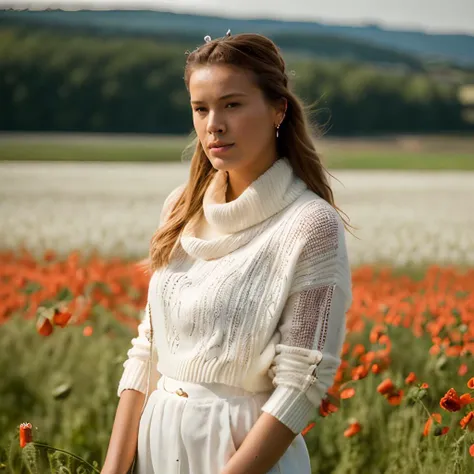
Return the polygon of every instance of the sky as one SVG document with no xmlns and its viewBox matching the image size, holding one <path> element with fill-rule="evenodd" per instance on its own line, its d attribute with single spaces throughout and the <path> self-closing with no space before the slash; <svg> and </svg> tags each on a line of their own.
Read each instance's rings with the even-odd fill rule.
<svg viewBox="0 0 474 474">
<path fill-rule="evenodd" d="M 269 0 L 98 0 L 52 1 L 38 0 L 0 1 L 0 7 L 65 8 L 70 7 L 88 9 L 92 8 L 109 9 L 116 8 L 139 9 L 147 8 L 162 10 L 208 14 L 226 17 L 261 18 L 304 20 L 312 20 L 332 24 L 377 24 L 383 27 L 398 29 L 414 29 L 430 32 L 474 34 L 474 0 Z"/>
</svg>

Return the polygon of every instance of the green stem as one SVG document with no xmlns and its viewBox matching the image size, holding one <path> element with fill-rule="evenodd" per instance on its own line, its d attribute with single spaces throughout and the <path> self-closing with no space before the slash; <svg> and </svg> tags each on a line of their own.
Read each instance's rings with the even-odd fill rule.
<svg viewBox="0 0 474 474">
<path fill-rule="evenodd" d="M 86 461 L 78 456 L 65 450 L 58 448 L 53 447 L 49 445 L 37 442 L 32 442 L 31 444 L 35 446 L 57 451 L 72 457 L 91 468 L 94 472 L 101 473 L 96 468 Z"/>
<path fill-rule="evenodd" d="M 461 442 L 467 435 L 468 434 L 467 429 L 460 438 L 454 443 L 453 442 L 453 447 L 457 447 Z"/>
<path fill-rule="evenodd" d="M 428 419 L 432 418 L 432 415 L 431 414 L 425 405 L 422 400 L 417 400 L 422 406 L 426 412 L 428 416 Z"/>
</svg>

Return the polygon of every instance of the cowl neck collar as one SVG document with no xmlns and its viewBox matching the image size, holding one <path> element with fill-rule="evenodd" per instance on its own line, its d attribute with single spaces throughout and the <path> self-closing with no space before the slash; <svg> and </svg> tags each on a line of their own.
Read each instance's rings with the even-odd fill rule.
<svg viewBox="0 0 474 474">
<path fill-rule="evenodd" d="M 221 257 L 235 250 L 249 241 L 261 230 L 259 225 L 285 208 L 296 200 L 307 188 L 306 183 L 296 176 L 288 159 L 284 157 L 276 160 L 272 165 L 246 188 L 241 195 L 231 202 L 226 202 L 226 194 L 228 182 L 228 175 L 226 171 L 218 170 L 214 175 L 205 193 L 203 200 L 203 215 L 197 217 L 186 224 L 180 237 L 181 245 L 186 252 L 193 257 L 208 260 Z M 205 219 L 205 223 L 217 237 L 206 240 L 199 238 L 197 234 L 200 219 Z"/>
</svg>

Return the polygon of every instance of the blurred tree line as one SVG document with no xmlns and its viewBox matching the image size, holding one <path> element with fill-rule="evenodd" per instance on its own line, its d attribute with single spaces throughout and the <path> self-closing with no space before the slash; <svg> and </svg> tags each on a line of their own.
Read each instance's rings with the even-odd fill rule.
<svg viewBox="0 0 474 474">
<path fill-rule="evenodd" d="M 71 131 L 181 134 L 189 132 L 192 126 L 188 94 L 183 83 L 183 71 L 188 44 L 178 42 L 169 44 L 146 38 L 118 38 L 87 36 L 79 34 L 66 35 L 45 31 L 27 32 L 21 29 L 9 27 L 0 29 L 0 129 L 6 131 Z M 301 96 L 306 104 L 315 104 L 313 118 L 333 134 L 372 134 L 377 133 L 455 131 L 465 130 L 471 126 L 463 121 L 462 105 L 459 101 L 457 84 L 441 81 L 426 72 L 415 71 L 404 68 L 382 68 L 356 62 L 341 61 L 333 62 L 298 56 L 287 56 L 287 61 L 295 92 Z"/>
</svg>

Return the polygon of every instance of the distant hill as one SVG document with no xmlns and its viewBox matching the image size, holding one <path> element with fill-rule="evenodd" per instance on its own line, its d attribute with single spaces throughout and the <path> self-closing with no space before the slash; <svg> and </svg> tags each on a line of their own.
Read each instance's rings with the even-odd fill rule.
<svg viewBox="0 0 474 474">
<path fill-rule="evenodd" d="M 95 29 L 103 34 L 112 33 L 124 33 L 142 35 L 157 35 L 164 39 L 185 38 L 189 41 L 200 43 L 204 35 L 221 36 L 230 28 L 234 34 L 241 32 L 258 32 L 272 37 L 281 47 L 313 54 L 334 55 L 338 58 L 345 55 L 354 59 L 370 58 L 376 62 L 399 63 L 415 68 L 422 62 L 432 60 L 448 62 L 466 66 L 474 67 L 474 36 L 466 35 L 431 34 L 415 31 L 404 31 L 383 29 L 377 26 L 337 26 L 311 22 L 297 22 L 293 21 L 232 19 L 154 11 L 130 11 L 126 10 L 94 11 L 89 10 L 73 11 L 52 10 L 48 11 L 25 11 L 3 10 L 0 14 L 0 25 L 13 24 Z"/>
</svg>

